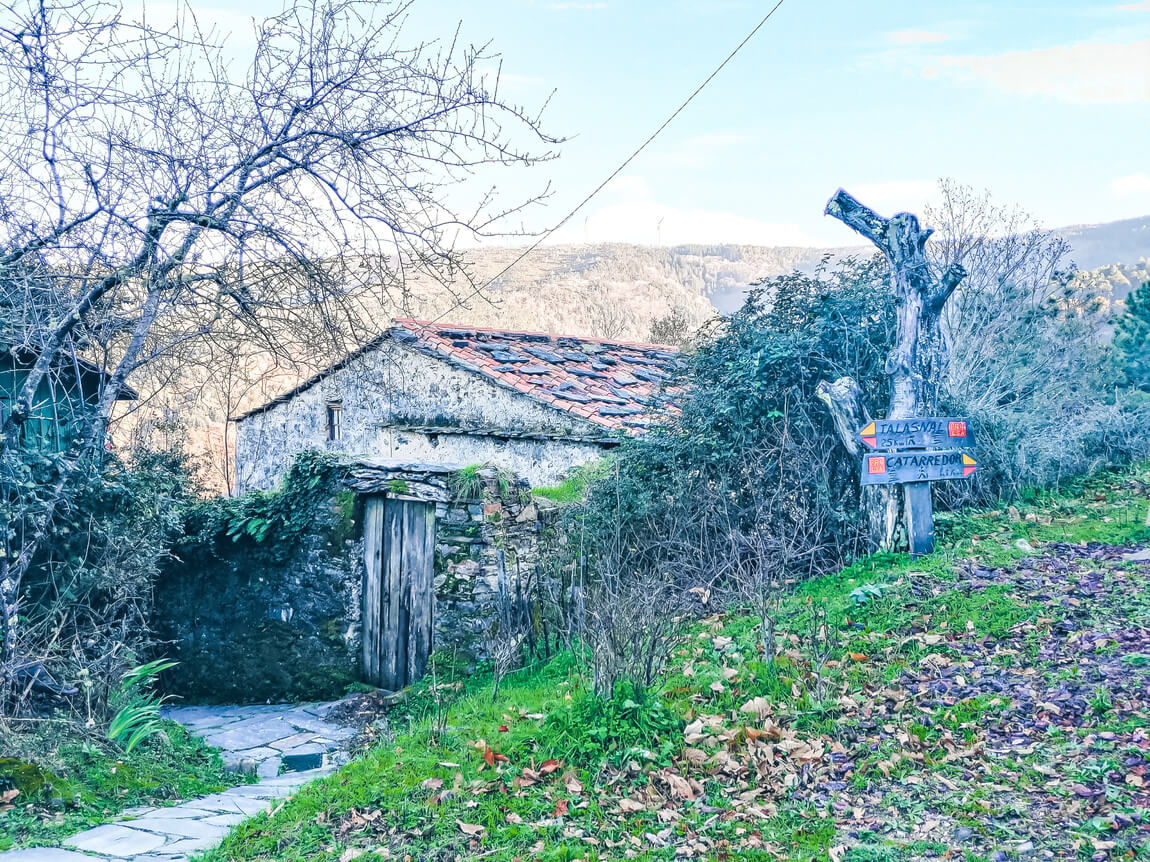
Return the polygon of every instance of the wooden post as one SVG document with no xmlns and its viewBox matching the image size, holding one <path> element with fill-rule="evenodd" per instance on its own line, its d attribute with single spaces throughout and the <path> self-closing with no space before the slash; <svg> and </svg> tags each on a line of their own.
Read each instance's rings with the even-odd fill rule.
<svg viewBox="0 0 1150 862">
<path fill-rule="evenodd" d="M 912 482 L 904 484 L 905 517 L 910 553 L 912 558 L 930 554 L 934 547 L 934 533 L 930 482 Z"/>
</svg>

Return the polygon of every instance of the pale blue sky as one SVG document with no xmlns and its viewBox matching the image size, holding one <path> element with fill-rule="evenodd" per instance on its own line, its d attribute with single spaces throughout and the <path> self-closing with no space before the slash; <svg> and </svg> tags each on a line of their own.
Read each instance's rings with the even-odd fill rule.
<svg viewBox="0 0 1150 862">
<path fill-rule="evenodd" d="M 564 240 L 832 244 L 858 241 L 843 226 L 821 215 L 824 202 L 840 184 L 883 212 L 921 207 L 940 176 L 990 189 L 1001 202 L 1023 205 L 1048 226 L 1150 215 L 1150 0 L 959 2 L 892 0 L 786 0 L 777 14 L 661 137 L 556 238 Z M 760 0 L 417 0 L 408 25 L 412 36 L 450 35 L 457 21 L 470 41 L 490 41 L 502 55 L 506 94 L 531 107 L 555 92 L 544 118 L 549 132 L 570 137 L 557 160 L 500 180 L 507 195 L 525 194 L 552 182 L 553 199 L 523 216 L 528 229 L 548 228 L 610 172 L 702 80 L 773 4 Z M 258 0 L 241 8 L 254 13 L 276 9 L 275 0 Z M 193 0 L 194 9 L 210 12 L 218 0 Z"/>
</svg>

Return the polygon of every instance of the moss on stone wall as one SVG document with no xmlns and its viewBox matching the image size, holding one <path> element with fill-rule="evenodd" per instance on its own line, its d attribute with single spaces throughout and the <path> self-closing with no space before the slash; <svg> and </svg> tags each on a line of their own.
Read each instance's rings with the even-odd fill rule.
<svg viewBox="0 0 1150 862">
<path fill-rule="evenodd" d="M 360 559 L 360 504 L 355 494 L 339 486 L 345 471 L 339 460 L 322 452 L 301 454 L 277 490 L 197 502 L 186 515 L 185 534 L 157 583 L 154 625 L 160 636 L 172 644 L 170 652 L 180 663 L 165 677 L 168 689 L 191 700 L 224 701 L 306 700 L 339 696 L 357 674 Z"/>
</svg>

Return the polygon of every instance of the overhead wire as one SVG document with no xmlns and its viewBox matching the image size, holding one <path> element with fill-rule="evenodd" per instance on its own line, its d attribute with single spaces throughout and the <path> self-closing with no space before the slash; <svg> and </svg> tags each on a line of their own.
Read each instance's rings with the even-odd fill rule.
<svg viewBox="0 0 1150 862">
<path fill-rule="evenodd" d="M 757 24 L 698 86 L 632 153 L 555 225 L 549 229 L 495 275 L 473 288 L 471 292 L 455 301 L 450 307 L 430 321 L 436 323 L 474 297 L 481 294 L 537 249 L 552 235 L 561 228 L 614 179 L 658 137 L 692 102 L 769 21 L 786 0 L 777 0 Z"/>
</svg>

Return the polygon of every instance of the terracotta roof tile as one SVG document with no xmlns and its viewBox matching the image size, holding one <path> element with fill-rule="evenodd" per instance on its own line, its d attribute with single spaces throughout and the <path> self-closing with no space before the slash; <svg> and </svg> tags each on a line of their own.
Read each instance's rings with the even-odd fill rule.
<svg viewBox="0 0 1150 862">
<path fill-rule="evenodd" d="M 534 399 L 569 412 L 605 428 L 640 432 L 657 413 L 673 411 L 663 398 L 651 398 L 683 364 L 677 349 L 671 346 L 584 338 L 544 333 L 503 330 L 436 323 L 409 319 L 396 319 L 392 333 L 427 350 L 460 363 L 513 388 Z"/>
</svg>

